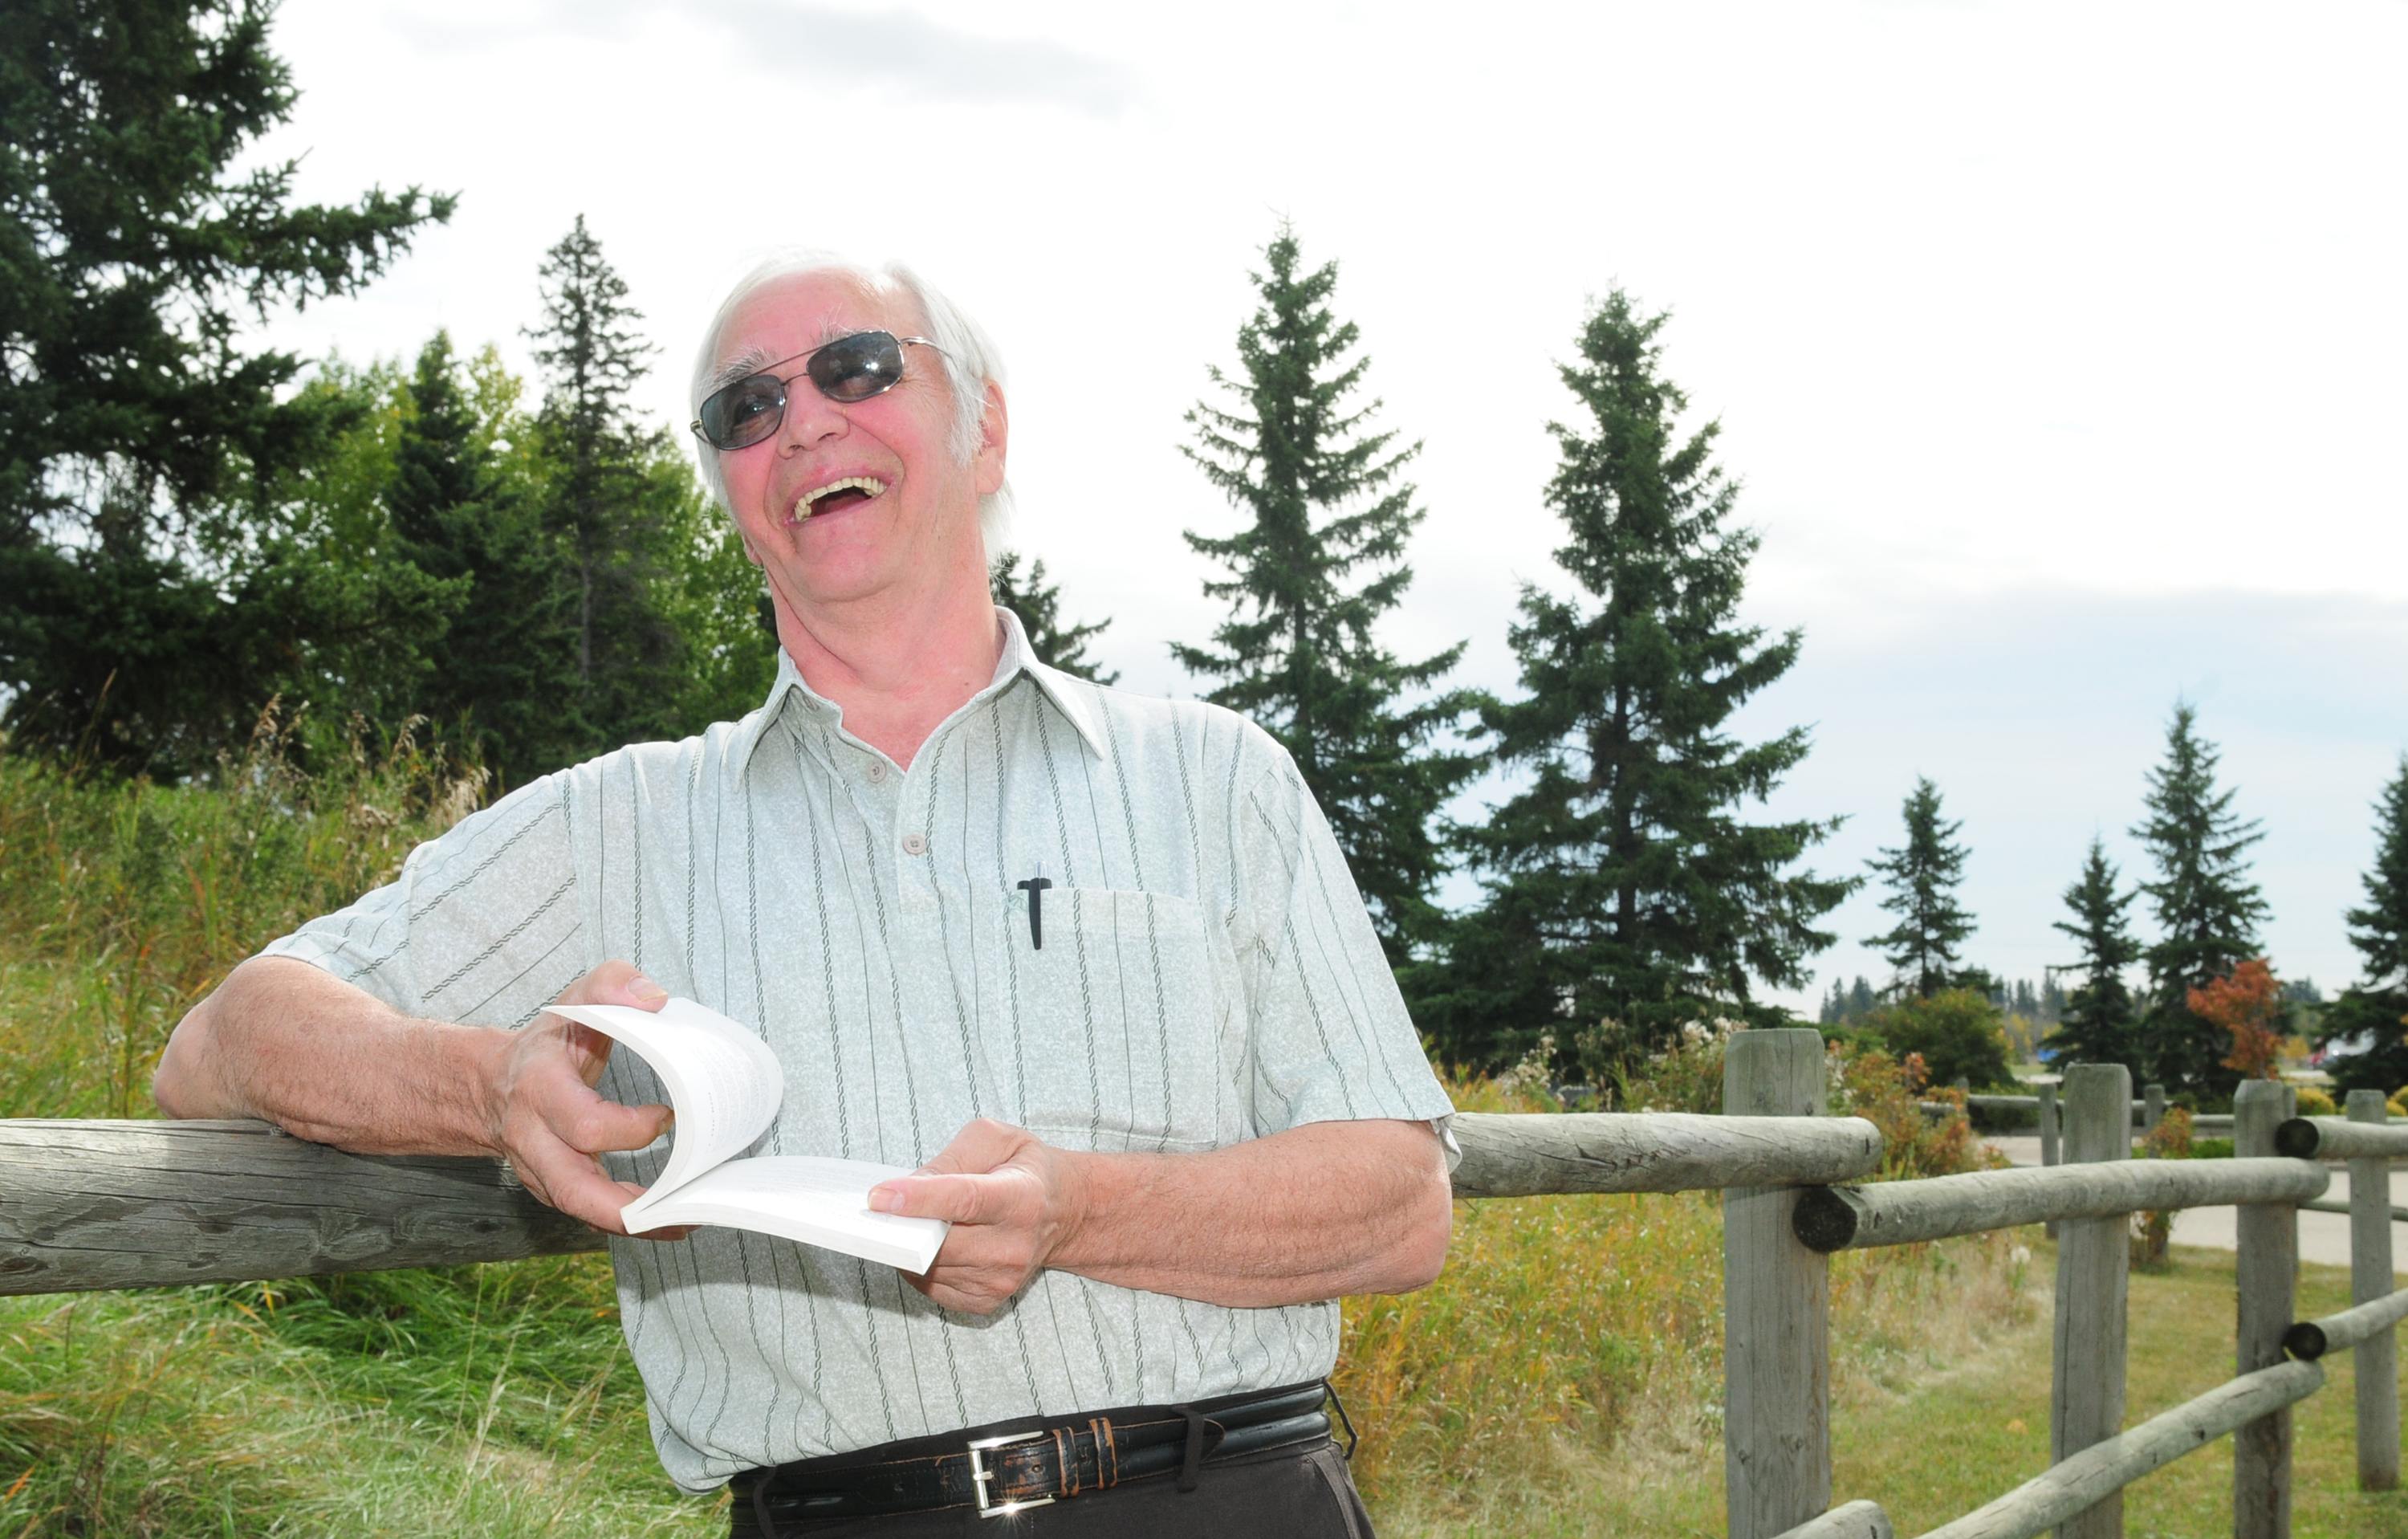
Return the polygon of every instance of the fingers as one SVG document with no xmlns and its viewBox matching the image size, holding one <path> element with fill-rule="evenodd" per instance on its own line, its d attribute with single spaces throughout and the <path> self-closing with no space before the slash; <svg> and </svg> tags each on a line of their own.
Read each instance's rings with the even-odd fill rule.
<svg viewBox="0 0 2408 1539">
<path fill-rule="evenodd" d="M 513 1146 L 509 1164 L 526 1188 L 542 1201 L 607 1233 L 626 1234 L 621 1211 L 643 1191 L 641 1187 L 609 1179 L 591 1158 L 540 1130 Z"/>
<path fill-rule="evenodd" d="M 601 964 L 570 984 L 553 1002 L 579 1004 L 624 1004 L 655 1011 L 668 999 L 667 992 L 639 971 L 632 962 L 614 958 Z"/>
<path fill-rule="evenodd" d="M 603 963 L 575 980 L 555 998 L 554 1003 L 625 1005 L 656 1012 L 668 999 L 666 991 L 626 960 L 613 959 Z M 612 1047 L 609 1036 L 549 1013 L 539 1015 L 530 1029 L 539 1027 L 565 1042 L 582 1079 L 589 1085 L 597 1083 Z"/>
<path fill-rule="evenodd" d="M 989 1174 L 922 1174 L 890 1179 L 870 1189 L 869 1205 L 872 1211 L 910 1216 L 937 1218 L 962 1224 L 986 1224 L 1000 1221 L 999 1206 L 1009 1199 L 1003 1188 L 1007 1183 L 1017 1184 L 1013 1177 Z"/>
</svg>

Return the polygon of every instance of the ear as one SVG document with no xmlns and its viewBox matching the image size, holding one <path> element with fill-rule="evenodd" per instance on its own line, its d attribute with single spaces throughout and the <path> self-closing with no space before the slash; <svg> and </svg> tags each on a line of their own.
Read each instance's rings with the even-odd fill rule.
<svg viewBox="0 0 2408 1539">
<path fill-rule="evenodd" d="M 1003 395 L 998 386 L 989 381 L 985 388 L 985 401 L 981 424 L 981 443 L 974 456 L 975 483 L 981 496 L 992 495 L 1004 484 L 1008 427 L 1008 411 Z"/>
</svg>

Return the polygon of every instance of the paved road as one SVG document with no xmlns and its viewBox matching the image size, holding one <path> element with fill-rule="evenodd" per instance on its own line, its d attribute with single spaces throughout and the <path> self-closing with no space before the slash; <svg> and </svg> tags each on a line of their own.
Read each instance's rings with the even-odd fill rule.
<svg viewBox="0 0 2408 1539">
<path fill-rule="evenodd" d="M 2349 1219 L 2344 1215 L 2303 1212 L 2300 1215 L 2300 1253 L 2302 1260 L 2347 1268 L 2350 1260 Z M 2174 1244 L 2232 1250 L 2236 1245 L 2235 1207 L 2226 1206 L 2185 1211 L 2177 1215 L 2172 1237 Z M 2016 1165 L 2040 1165 L 2040 1142 L 2037 1135 L 2000 1135 L 1985 1140 Z M 2408 1275 L 2408 1224 L 2393 1225 L 2395 1274 Z M 2332 1180 L 2327 1198 L 2346 1202 L 2351 1191 L 2346 1170 L 2331 1165 Z M 2394 1169 L 2390 1178 L 2392 1203 L 2408 1206 L 2408 1171 Z"/>
</svg>

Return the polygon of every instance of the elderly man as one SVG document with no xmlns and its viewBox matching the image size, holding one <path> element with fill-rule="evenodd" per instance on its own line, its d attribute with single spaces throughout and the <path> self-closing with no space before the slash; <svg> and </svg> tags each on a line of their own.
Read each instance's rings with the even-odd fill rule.
<svg viewBox="0 0 2408 1539">
<path fill-rule="evenodd" d="M 685 742 L 634 745 L 525 786 L 414 853 L 396 881 L 248 960 L 178 1027 L 154 1087 L 173 1116 L 254 1115 L 354 1151 L 499 1153 L 543 1200 L 609 1232 L 625 1327 L 665 1466 L 690 1491 L 735 1481 L 737 1533 L 951 1532 L 1012 1506 L 1037 1533 L 1360 1533 L 1366 1524 L 1321 1411 L 1342 1293 L 1412 1289 L 1440 1270 L 1450 1230 L 1443 1094 L 1428 1072 L 1348 871 L 1290 758 L 1233 713 L 1101 688 L 1047 669 L 988 592 L 981 512 L 1003 494 L 1008 420 L 998 364 L 976 326 L 905 270 L 785 262 L 756 271 L 721 307 L 694 387 L 704 470 L 767 579 L 783 654 L 765 705 Z M 657 1006 L 671 993 L 695 998 L 762 1034 L 786 1072 L 770 1152 L 844 1155 L 918 1168 L 873 1190 L 873 1207 L 953 1221 L 924 1277 L 743 1230 L 706 1228 L 666 1241 L 624 1239 L 618 1209 L 659 1172 L 669 1114 L 643 1064 L 544 1009 L 552 1001 Z"/>
</svg>

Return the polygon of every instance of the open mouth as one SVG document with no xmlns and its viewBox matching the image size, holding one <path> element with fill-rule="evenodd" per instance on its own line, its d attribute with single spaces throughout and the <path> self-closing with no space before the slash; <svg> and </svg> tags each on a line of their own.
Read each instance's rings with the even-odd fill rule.
<svg viewBox="0 0 2408 1539">
<path fill-rule="evenodd" d="M 854 476 L 838 479 L 813 489 L 796 502 L 789 521 L 797 524 L 813 517 L 861 506 L 882 495 L 888 489 L 886 483 L 873 477 Z"/>
</svg>

